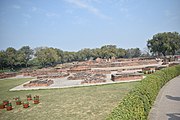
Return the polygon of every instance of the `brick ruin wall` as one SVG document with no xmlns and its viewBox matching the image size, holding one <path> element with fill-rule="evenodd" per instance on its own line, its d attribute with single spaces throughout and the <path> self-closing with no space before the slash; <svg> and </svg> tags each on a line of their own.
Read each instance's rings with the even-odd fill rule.
<svg viewBox="0 0 180 120">
<path fill-rule="evenodd" d="M 23 87 L 37 87 L 44 86 L 48 86 L 54 83 L 53 80 L 45 79 L 47 80 L 38 79 L 37 80 L 33 80 L 28 83 L 23 85 Z"/>
<path fill-rule="evenodd" d="M 18 74 L 16 73 L 0 73 L 0 79 L 8 78 L 10 77 L 14 77 Z"/>
<path fill-rule="evenodd" d="M 113 82 L 114 81 L 118 81 L 127 80 L 131 80 L 142 79 L 144 77 L 141 75 L 137 75 L 135 76 L 115 76 L 111 78 Z"/>
</svg>

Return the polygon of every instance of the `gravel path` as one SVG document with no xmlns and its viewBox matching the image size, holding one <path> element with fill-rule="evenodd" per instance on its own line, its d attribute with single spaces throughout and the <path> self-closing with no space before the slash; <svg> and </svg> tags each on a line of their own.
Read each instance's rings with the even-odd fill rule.
<svg viewBox="0 0 180 120">
<path fill-rule="evenodd" d="M 180 120 L 180 76 L 178 76 L 167 83 L 160 91 L 156 99 L 155 103 L 150 112 L 149 116 L 149 120 Z"/>
</svg>

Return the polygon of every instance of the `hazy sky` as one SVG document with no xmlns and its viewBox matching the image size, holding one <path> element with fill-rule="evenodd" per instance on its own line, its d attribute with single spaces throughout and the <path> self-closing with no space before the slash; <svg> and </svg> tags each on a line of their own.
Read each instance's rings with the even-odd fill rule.
<svg viewBox="0 0 180 120">
<path fill-rule="evenodd" d="M 180 0 L 0 0 L 0 50 L 4 50 L 8 47 L 13 47 L 17 49 L 25 45 L 28 45 L 32 48 L 43 46 L 55 47 L 64 50 L 72 51 L 76 51 L 85 48 L 95 48 L 100 47 L 104 45 L 110 44 L 117 45 L 117 47 L 125 48 L 138 47 L 142 49 L 146 46 L 146 41 L 151 38 L 155 34 L 161 32 L 176 31 L 180 33 Z"/>
</svg>

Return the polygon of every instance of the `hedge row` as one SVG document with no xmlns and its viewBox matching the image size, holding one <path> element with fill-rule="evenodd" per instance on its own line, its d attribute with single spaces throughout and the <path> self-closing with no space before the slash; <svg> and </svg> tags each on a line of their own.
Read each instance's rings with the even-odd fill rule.
<svg viewBox="0 0 180 120">
<path fill-rule="evenodd" d="M 148 76 L 144 79 L 126 96 L 124 98 L 108 117 L 107 120 L 146 120 L 148 116 L 149 110 L 150 112 L 151 107 L 155 100 L 157 95 L 160 90 L 168 81 L 177 76 L 180 75 L 180 65 L 176 66 L 175 66 L 163 69 L 152 74 Z"/>
</svg>

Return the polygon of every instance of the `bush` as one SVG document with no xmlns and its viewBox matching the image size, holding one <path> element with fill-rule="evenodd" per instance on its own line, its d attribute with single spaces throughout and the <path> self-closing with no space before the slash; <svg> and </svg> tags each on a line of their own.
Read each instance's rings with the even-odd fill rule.
<svg viewBox="0 0 180 120">
<path fill-rule="evenodd" d="M 124 98 L 119 104 L 112 112 L 108 117 L 107 120 L 146 120 L 148 116 L 148 114 L 154 102 L 159 91 L 168 81 L 177 76 L 180 75 L 180 65 L 176 66 L 175 66 L 163 69 L 152 74 L 148 76 L 144 79 L 130 92 Z"/>
</svg>

